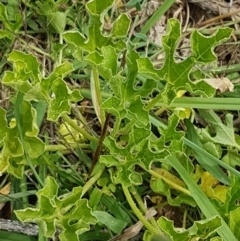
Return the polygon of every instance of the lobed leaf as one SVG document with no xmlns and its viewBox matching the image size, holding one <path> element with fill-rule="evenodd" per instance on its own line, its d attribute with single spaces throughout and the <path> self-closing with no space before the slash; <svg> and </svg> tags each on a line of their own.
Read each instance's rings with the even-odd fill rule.
<svg viewBox="0 0 240 241">
<path fill-rule="evenodd" d="M 153 90 L 156 86 L 156 82 L 151 80 L 145 83 L 139 88 L 135 88 L 135 80 L 138 73 L 138 68 L 136 62 L 139 58 L 139 54 L 133 50 L 128 52 L 126 57 L 127 63 L 127 68 L 128 68 L 126 80 L 119 76 L 115 76 L 111 79 L 109 83 L 111 88 L 113 92 L 113 96 L 108 99 L 102 104 L 102 108 L 113 114 L 117 116 L 118 122 L 120 119 L 127 118 L 131 121 L 131 120 L 135 120 L 137 126 L 145 126 L 148 124 L 149 120 L 148 114 L 146 110 L 144 110 L 143 105 L 142 98 L 148 96 Z"/>
<path fill-rule="evenodd" d="M 101 155 L 100 162 L 105 164 L 106 166 L 111 167 L 113 166 L 116 167 L 116 171 L 111 171 L 111 177 L 114 183 L 120 183 L 126 186 L 130 186 L 131 184 L 138 185 L 142 184 L 142 179 L 141 174 L 134 171 L 135 165 L 142 165 L 149 170 L 151 164 L 154 160 L 158 160 L 162 158 L 166 155 L 166 150 L 155 152 L 150 149 L 150 130 L 145 128 L 139 128 L 134 126 L 129 134 L 129 136 L 121 142 L 116 143 L 115 138 L 109 136 L 105 138 L 104 143 L 110 150 L 111 155 Z"/>
<path fill-rule="evenodd" d="M 116 20 L 113 24 L 112 30 L 111 31 L 111 35 L 115 38 L 119 39 L 120 38 L 126 37 L 127 34 L 129 30 L 131 21 L 127 14 L 121 14 Z"/>
<path fill-rule="evenodd" d="M 210 238 L 213 233 L 216 233 L 217 229 L 221 226 L 221 219 L 216 216 L 211 218 L 199 221 L 195 221 L 193 225 L 193 226 L 188 229 L 178 228 L 178 229 L 174 227 L 173 223 L 174 222 L 169 220 L 164 217 L 162 217 L 158 220 L 158 224 L 165 234 L 169 238 L 174 241 L 185 241 L 197 239 L 202 239 L 206 240 L 209 236 Z"/>
<path fill-rule="evenodd" d="M 9 19 L 9 18 L 6 6 L 4 4 L 0 3 L 0 19 L 2 20 L 3 24 L 7 30 L 8 31 L 5 31 L 5 35 L 7 32 L 7 35 L 8 37 L 13 36 L 12 33 L 16 32 L 21 28 L 22 24 L 22 17 L 20 13 L 15 13 L 15 23 Z M 2 32 L 1 30 L 0 34 Z"/>
<path fill-rule="evenodd" d="M 174 19 L 169 19 L 167 27 L 167 33 L 162 39 L 163 47 L 165 51 L 165 61 L 163 67 L 160 69 L 155 69 L 152 64 L 148 58 L 139 58 L 137 61 L 139 72 L 144 75 L 149 76 L 157 81 L 161 80 L 162 81 L 167 82 L 162 93 L 161 92 L 162 100 L 166 103 L 170 103 L 176 97 L 179 90 L 185 90 L 208 97 L 214 94 L 214 89 L 204 82 L 193 82 L 189 79 L 189 75 L 193 67 L 198 63 L 208 63 L 213 61 L 217 58 L 212 51 L 213 47 L 230 37 L 231 33 L 231 30 L 227 28 L 221 30 L 216 31 L 212 36 L 206 37 L 200 34 L 195 30 L 191 36 L 192 54 L 181 62 L 176 62 L 174 58 L 177 45 L 180 38 L 181 34 L 180 24 L 178 20 Z"/>
<path fill-rule="evenodd" d="M 210 124 L 212 129 L 211 130 L 207 131 L 207 129 L 203 129 L 201 135 L 214 143 L 218 143 L 224 145 L 235 147 L 240 150 L 240 144 L 236 141 L 238 140 L 235 135 L 233 125 L 233 116 L 230 114 L 226 114 L 225 119 L 226 125 L 222 123 L 222 122 L 218 115 L 212 110 L 207 111 L 205 110 L 199 110 L 201 116 Z M 211 134 L 213 135 L 215 136 L 211 136 Z"/>
<path fill-rule="evenodd" d="M 48 116 L 48 120 L 55 121 L 64 114 L 66 113 L 70 113 L 71 106 L 71 102 L 76 102 L 81 100 L 82 98 L 80 91 L 76 90 L 72 91 L 71 92 L 65 82 L 60 78 L 56 78 L 58 79 L 55 79 L 51 87 L 52 93 L 53 91 L 53 96 L 50 100 L 49 103 Z"/>
<path fill-rule="evenodd" d="M 25 164 L 24 151 L 25 148 L 30 158 L 36 158 L 40 156 L 43 152 L 45 147 L 44 143 L 37 137 L 39 130 L 36 124 L 36 112 L 31 106 L 29 102 L 23 101 L 22 108 L 19 112 L 20 117 L 22 120 L 21 127 L 23 135 L 23 142 L 20 141 L 20 133 L 16 123 L 15 119 L 12 119 L 9 126 L 6 119 L 6 111 L 0 107 L 0 121 L 1 125 L 0 138 L 0 142 L 3 146 L 0 157 L 0 171 L 3 172 L 7 170 L 14 175 L 20 178 L 23 174 L 23 165 Z M 25 117 L 28 116 L 28 118 Z"/>
<path fill-rule="evenodd" d="M 58 227 L 61 231 L 60 240 L 65 241 L 69 240 L 78 241 L 78 235 L 89 230 L 90 228 L 90 224 L 94 224 L 98 221 L 92 214 L 91 210 L 88 205 L 88 200 L 81 199 L 82 189 L 83 188 L 79 187 L 73 188 L 72 192 L 69 193 L 62 198 L 57 196 L 59 187 L 54 178 L 48 177 L 45 184 L 44 188 L 38 191 L 37 194 L 38 200 L 39 200 L 37 208 L 28 208 L 21 210 L 15 211 L 16 215 L 21 221 L 28 222 L 37 222 L 40 228 L 46 237 L 53 237 Z"/>
</svg>

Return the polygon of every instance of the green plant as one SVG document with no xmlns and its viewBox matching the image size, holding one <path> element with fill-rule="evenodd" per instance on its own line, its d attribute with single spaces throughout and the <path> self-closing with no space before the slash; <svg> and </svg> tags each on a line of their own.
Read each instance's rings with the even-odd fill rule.
<svg viewBox="0 0 240 241">
<path fill-rule="evenodd" d="M 111 28 L 106 28 L 105 24 L 114 4 L 113 0 L 102 1 L 92 0 L 86 4 L 90 27 L 83 33 L 78 29 L 65 31 L 72 23 L 74 6 L 68 10 L 61 7 L 69 1 L 37 1 L 34 7 L 31 2 L 27 5 L 42 17 L 41 24 L 47 23 L 51 26 L 48 33 L 52 39 L 56 33 L 59 37 L 59 42 L 52 47 L 59 50 L 49 54 L 36 47 L 32 49 L 54 61 L 54 67 L 46 74 L 44 65 L 33 54 L 20 50 L 13 50 L 7 57 L 12 69 L 6 70 L 2 78 L 2 84 L 12 88 L 14 92 L 11 102 L 13 113 L 9 117 L 5 109 L 0 107 L 0 119 L 1 123 L 0 138 L 1 151 L 0 162 L 0 170 L 18 178 L 22 178 L 26 169 L 30 169 L 37 183 L 37 206 L 14 211 L 20 221 L 35 221 L 40 229 L 39 241 L 42 236 L 52 238 L 60 230 L 60 240 L 90 240 L 97 237 L 102 240 L 121 234 L 127 226 L 133 224 L 132 212 L 136 217 L 135 222 L 141 221 L 145 229 L 143 240 L 150 240 L 156 236 L 165 237 L 170 240 L 191 240 L 195 239 L 214 240 L 239 240 L 239 234 L 237 229 L 239 206 L 235 203 L 239 197 L 238 190 L 240 174 L 229 161 L 229 156 L 239 150 L 239 138 L 232 127 L 232 114 L 226 114 L 226 126 L 214 111 L 199 110 L 199 115 L 203 117 L 211 128 L 198 128 L 193 126 L 194 112 L 191 108 L 205 109 L 210 108 L 239 110 L 235 98 L 223 99 L 215 96 L 215 89 L 202 80 L 207 76 L 204 72 L 193 68 L 210 63 L 216 60 L 213 48 L 230 37 L 232 30 L 228 28 L 219 29 L 210 36 L 204 36 L 195 30 L 191 35 L 191 55 L 182 61 L 176 61 L 175 54 L 181 35 L 180 23 L 174 19 L 169 19 L 167 33 L 162 39 L 165 58 L 163 65 L 160 69 L 156 69 L 151 60 L 135 50 L 134 41 L 126 41 L 131 24 L 130 17 L 126 13 L 119 14 L 115 21 L 109 23 Z M 168 203 L 174 206 L 188 205 L 199 210 L 201 220 L 195 220 L 190 228 L 176 229 L 171 221 L 164 217 L 156 220 L 153 216 L 146 218 L 147 210 L 140 195 L 144 181 L 149 181 L 148 189 L 165 196 Z M 73 103 L 79 103 L 86 94 L 83 89 L 75 88 L 69 84 L 71 76 L 77 74 L 89 77 L 90 94 L 96 116 L 103 131 L 101 135 L 91 129 L 82 127 L 88 123 L 80 111 L 75 114 L 77 108 L 73 108 Z M 49 145 L 47 136 L 40 138 L 39 129 L 44 120 L 56 124 L 65 122 L 73 141 L 66 144 Z M 10 25 L 6 8 L 2 3 L 2 20 L 6 29 L 2 36 L 14 40 L 14 32 L 19 32 L 20 25 Z M 88 180 L 86 169 L 82 178 L 77 170 L 83 166 L 92 168 L 84 149 L 95 153 L 98 162 Z M 73 149 L 85 163 L 76 162 L 76 168 L 63 156 Z M 169 112 L 167 120 L 157 117 L 154 113 L 159 105 Z M 220 160 L 223 146 L 229 148 L 225 157 L 228 161 Z M 106 137 L 108 121 L 113 116 L 113 126 Z M 196 159 L 200 165 L 193 166 L 192 158 Z M 75 130 L 82 137 L 77 140 L 75 133 L 71 134 Z M 156 126 L 159 137 L 152 130 L 152 126 Z M 122 200 L 128 202 L 123 206 L 117 207 Z M 104 148 L 100 154 L 97 150 L 103 144 Z M 184 92 L 189 92 L 189 97 L 181 96 Z M 69 167 L 66 172 L 61 163 Z M 226 168 L 229 172 L 224 172 L 219 166 Z M 101 87 L 106 89 L 105 97 Z M 102 227 L 109 232 L 102 232 Z M 34 166 L 40 166 L 39 171 Z"/>
</svg>

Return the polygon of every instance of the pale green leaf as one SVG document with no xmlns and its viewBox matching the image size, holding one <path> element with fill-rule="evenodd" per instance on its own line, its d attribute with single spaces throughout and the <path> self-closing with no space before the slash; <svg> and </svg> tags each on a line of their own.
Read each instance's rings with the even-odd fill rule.
<svg viewBox="0 0 240 241">
<path fill-rule="evenodd" d="M 223 124 L 222 121 L 218 115 L 212 110 L 207 111 L 203 110 L 199 110 L 201 116 L 210 124 L 211 128 L 209 131 L 207 129 L 203 129 L 201 135 L 202 133 L 203 138 L 206 138 L 212 142 L 224 145 L 235 147 L 239 149 L 240 149 L 240 145 L 236 142 L 234 130 L 233 125 L 233 117 L 230 113 L 225 116 L 225 123 L 227 124 Z"/>
<path fill-rule="evenodd" d="M 48 115 L 48 119 L 52 121 L 55 121 L 64 114 L 66 113 L 70 114 L 71 105 L 71 101 L 75 101 L 75 102 L 79 101 L 83 98 L 82 97 L 79 91 L 75 90 L 74 92 L 70 91 L 70 90 L 66 84 L 61 78 L 56 78 L 51 87 L 53 93 L 53 97 L 51 99 L 49 103 Z"/>
<path fill-rule="evenodd" d="M 53 26 L 57 33 L 61 33 L 60 34 L 64 32 L 66 25 L 67 11 L 65 12 L 55 12 L 50 15 L 49 18 L 51 25 Z"/>
<path fill-rule="evenodd" d="M 112 5 L 114 1 L 115 0 L 110 0 L 100 1 L 96 0 L 92 0 L 88 2 L 86 6 L 87 11 L 92 15 L 98 15 L 102 14 L 102 13 L 107 11 Z"/>
<path fill-rule="evenodd" d="M 138 67 L 140 73 L 146 76 L 153 78 L 157 81 L 161 80 L 161 81 L 166 83 L 164 90 L 162 93 L 162 100 L 166 103 L 171 103 L 171 102 L 177 94 L 177 91 L 182 90 L 187 90 L 194 93 L 203 95 L 208 97 L 214 94 L 214 89 L 203 82 L 197 82 L 193 83 L 189 78 L 189 75 L 195 65 L 200 62 L 203 63 L 208 63 L 214 61 L 216 58 L 212 51 L 213 47 L 230 37 L 231 33 L 231 30 L 227 28 L 217 31 L 211 36 L 206 37 L 200 34 L 195 30 L 191 37 L 191 42 L 192 54 L 180 62 L 176 62 L 174 58 L 177 45 L 179 40 L 181 36 L 181 32 L 180 25 L 179 21 L 175 19 L 169 19 L 167 27 L 167 33 L 162 38 L 163 47 L 165 51 L 165 61 L 163 67 L 160 69 L 155 69 L 149 59 L 145 58 L 141 58 L 137 60 Z"/>
<path fill-rule="evenodd" d="M 90 224 L 95 224 L 98 220 L 93 216 L 87 200 L 81 199 L 82 189 L 81 187 L 72 188 L 73 190 L 62 197 L 58 197 L 58 185 L 53 177 L 48 177 L 45 184 L 44 188 L 37 192 L 38 202 L 38 208 L 28 208 L 21 210 L 15 211 L 16 215 L 21 221 L 28 222 L 37 222 L 41 230 L 46 237 L 52 237 L 58 228 L 61 230 L 60 239 L 64 241 L 71 240 L 78 241 L 78 235 L 89 230 L 90 228 Z"/>
<path fill-rule="evenodd" d="M 0 18 L 3 23 L 3 24 L 6 28 L 8 30 L 11 32 L 17 32 L 20 28 L 21 27 L 23 22 L 22 21 L 22 17 L 20 13 L 15 13 L 15 24 L 14 22 L 10 20 L 8 15 L 6 6 L 1 3 L 0 4 Z"/>
<path fill-rule="evenodd" d="M 126 227 L 128 223 L 122 220 L 116 218 L 106 212 L 100 211 L 94 211 L 93 214 L 98 220 L 100 222 L 107 226 L 110 230 L 117 234 L 121 233 L 125 227 Z"/>
<path fill-rule="evenodd" d="M 233 233 L 234 233 L 238 240 L 240 240 L 240 231 L 239 227 L 240 223 L 240 207 L 237 208 L 229 213 L 229 226 Z"/>
<path fill-rule="evenodd" d="M 111 33 L 113 36 L 113 37 L 118 38 L 122 38 L 126 36 L 128 32 L 130 27 L 130 23 L 131 23 L 129 18 L 128 15 L 124 14 L 121 14 L 113 24 L 112 30 Z"/>
</svg>

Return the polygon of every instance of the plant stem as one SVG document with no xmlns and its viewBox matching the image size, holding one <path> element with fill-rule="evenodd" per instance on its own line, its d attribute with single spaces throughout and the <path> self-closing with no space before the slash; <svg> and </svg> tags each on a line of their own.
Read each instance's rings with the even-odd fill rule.
<svg viewBox="0 0 240 241">
<path fill-rule="evenodd" d="M 122 188 L 129 205 L 130 205 L 131 208 L 135 215 L 137 216 L 138 220 L 140 220 L 145 227 L 153 234 L 158 234 L 160 233 L 156 230 L 155 229 L 142 214 L 135 204 L 127 187 L 123 185 L 122 184 Z"/>
<path fill-rule="evenodd" d="M 146 213 L 147 211 L 147 209 L 144 204 L 142 200 L 135 187 L 135 186 L 132 185 L 130 189 L 130 190 L 139 206 L 142 211 L 142 212 Z M 161 231 L 155 219 L 153 217 L 149 219 L 149 220 L 154 227 L 161 232 Z"/>
<path fill-rule="evenodd" d="M 70 143 L 70 147 L 63 145 L 60 144 L 56 145 L 45 145 L 45 151 L 53 152 L 58 151 L 62 152 L 63 151 L 69 150 L 70 148 L 74 149 L 76 148 L 87 149 L 91 148 L 90 145 L 91 144 L 84 144 L 86 143 L 80 144 L 76 143 L 72 143 L 71 145 Z"/>
<path fill-rule="evenodd" d="M 67 123 L 73 128 L 80 133 L 87 139 L 91 141 L 99 143 L 98 142 L 98 138 L 95 137 L 91 135 L 87 132 L 81 127 L 76 124 L 67 114 L 64 114 L 62 117 L 66 123 Z"/>
<path fill-rule="evenodd" d="M 186 224 L 187 216 L 188 212 L 186 208 L 184 210 L 183 217 L 183 221 L 182 228 L 186 229 L 184 228 L 186 228 Z"/>
<path fill-rule="evenodd" d="M 103 165 L 102 164 L 98 170 L 97 174 L 96 174 L 87 182 L 86 183 L 83 188 L 82 191 L 82 196 L 86 195 L 85 194 L 93 185 L 101 176 L 104 170 L 105 170 L 105 166 Z"/>
<path fill-rule="evenodd" d="M 27 191 L 27 180 L 26 175 L 22 175 L 24 176 L 20 179 L 20 188 L 22 193 L 26 193 Z M 25 208 L 27 207 L 28 199 L 28 197 L 27 196 L 23 196 L 22 199 L 24 207 Z"/>
<path fill-rule="evenodd" d="M 149 111 L 150 110 L 162 99 L 162 96 L 160 92 L 158 95 L 149 102 L 145 108 L 145 110 Z"/>
<path fill-rule="evenodd" d="M 169 185 L 176 190 L 180 191 L 180 192 L 184 193 L 189 196 L 191 196 L 191 195 L 190 191 L 186 189 L 181 186 L 177 185 L 176 183 L 172 182 L 163 176 L 151 170 L 146 169 L 144 166 L 140 165 L 138 165 L 142 168 L 147 172 L 151 174 L 152 176 L 156 178 L 160 178 L 162 179 Z"/>
<path fill-rule="evenodd" d="M 28 43 L 22 39 L 20 37 L 20 42 L 24 44 L 25 46 L 30 48 L 34 50 L 40 54 L 41 54 L 47 57 L 51 58 L 53 57 L 49 54 L 43 51 L 39 48 L 33 45 Z"/>
<path fill-rule="evenodd" d="M 91 92 L 90 90 L 85 88 L 81 88 L 80 90 L 81 94 L 84 98 L 92 99 Z M 111 93 L 101 92 L 101 95 L 103 99 L 106 99 L 112 97 L 112 94 Z"/>
</svg>

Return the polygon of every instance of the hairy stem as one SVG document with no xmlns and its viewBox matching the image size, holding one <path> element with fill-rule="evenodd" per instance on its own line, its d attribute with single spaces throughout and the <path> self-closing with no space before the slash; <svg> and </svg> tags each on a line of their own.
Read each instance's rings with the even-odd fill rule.
<svg viewBox="0 0 240 241">
<path fill-rule="evenodd" d="M 137 217 L 148 230 L 153 234 L 159 234 L 159 233 L 148 221 L 142 214 L 135 204 L 128 189 L 128 188 L 123 185 L 122 184 L 122 188 L 129 205 L 130 205 L 131 208 L 134 213 Z"/>
<path fill-rule="evenodd" d="M 132 185 L 130 189 L 131 192 L 139 206 L 142 211 L 142 212 L 146 213 L 147 211 L 147 209 L 144 204 L 140 196 L 135 187 L 135 186 Z M 159 230 L 160 233 L 161 231 L 155 219 L 153 217 L 148 220 L 152 223 L 151 224 L 157 229 L 155 230 Z"/>
<path fill-rule="evenodd" d="M 100 168 L 99 168 L 97 173 L 87 182 L 86 183 L 83 188 L 82 191 L 82 195 L 83 197 L 86 193 L 94 184 L 101 176 L 105 169 L 105 166 L 103 165 L 101 165 Z"/>
</svg>

